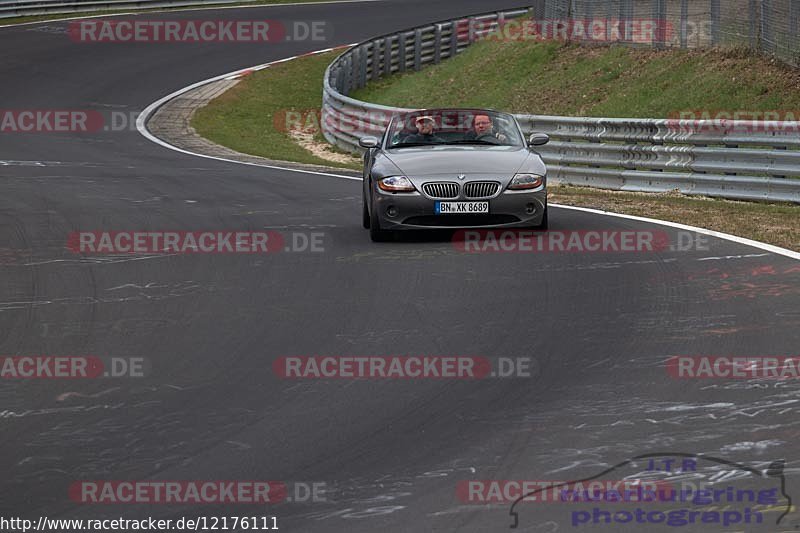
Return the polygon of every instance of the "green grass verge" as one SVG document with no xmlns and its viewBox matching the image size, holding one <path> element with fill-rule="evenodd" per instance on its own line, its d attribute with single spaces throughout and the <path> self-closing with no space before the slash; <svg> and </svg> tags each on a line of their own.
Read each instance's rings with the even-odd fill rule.
<svg viewBox="0 0 800 533">
<path fill-rule="evenodd" d="M 285 112 L 302 112 L 301 124 L 313 125 L 318 121 L 322 95 L 322 80 L 326 68 L 340 52 L 331 52 L 314 56 L 310 56 L 279 64 L 254 73 L 225 93 L 197 111 L 192 121 L 192 125 L 200 135 L 219 144 L 241 152 L 273 159 L 313 164 L 360 169 L 358 164 L 338 164 L 316 156 L 292 140 L 285 130 Z"/>
<path fill-rule="evenodd" d="M 520 113 L 579 116 L 649 118 L 672 116 L 681 110 L 800 110 L 800 73 L 775 61 L 752 55 L 743 50 L 684 51 L 680 50 L 660 51 L 619 46 L 584 47 L 556 42 L 524 41 L 511 42 L 481 41 L 454 58 L 416 72 L 381 79 L 354 93 L 355 98 L 381 104 L 405 107 L 485 107 Z"/>
<path fill-rule="evenodd" d="M 166 11 L 180 11 L 218 7 L 229 7 L 237 5 L 247 6 L 254 5 L 261 5 L 284 4 L 312 2 L 316 3 L 329 1 L 331 0 L 256 0 L 252 1 L 245 1 L 240 4 L 206 4 L 193 7 L 177 7 L 173 8 L 167 7 L 148 9 L 138 9 L 134 8 L 124 9 L 117 9 L 77 13 L 71 13 L 29 16 L 6 18 L 0 19 L 0 27 L 3 26 L 24 23 L 36 22 L 80 17 L 85 18 L 96 16 L 129 13 L 146 13 Z"/>
<path fill-rule="evenodd" d="M 563 186 L 551 186 L 549 190 L 549 201 L 569 205 L 592 208 L 686 224 L 735 235 L 771 244 L 800 252 L 800 206 L 789 204 L 769 204 L 689 196 L 673 193 L 637 193 L 610 191 L 579 187 Z"/>
</svg>

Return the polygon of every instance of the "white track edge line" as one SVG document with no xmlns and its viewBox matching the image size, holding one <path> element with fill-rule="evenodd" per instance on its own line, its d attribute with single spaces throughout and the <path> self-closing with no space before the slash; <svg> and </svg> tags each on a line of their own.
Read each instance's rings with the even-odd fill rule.
<svg viewBox="0 0 800 533">
<path fill-rule="evenodd" d="M 796 260 L 800 260 L 800 253 L 780 247 L 729 234 L 683 224 L 637 216 L 610 212 L 596 209 L 556 204 L 549 204 L 555 207 L 580 211 L 596 214 L 611 216 L 650 223 L 654 223 L 679 229 L 687 230 L 753 247 L 773 253 L 785 256 Z"/>
<path fill-rule="evenodd" d="M 242 69 L 198 82 L 165 96 L 149 105 L 137 116 L 136 125 L 138 132 L 149 140 L 166 148 L 189 155 L 226 162 L 279 170 L 331 177 L 362 182 L 362 178 L 338 174 L 290 168 L 272 165 L 240 161 L 214 156 L 192 152 L 179 148 L 166 142 L 150 133 L 145 126 L 147 120 L 151 114 L 168 101 L 198 87 L 250 71 L 262 69 L 274 64 L 289 61 L 302 56 L 314 55 L 328 52 L 336 49 L 355 46 L 355 43 L 294 56 L 247 68 Z M 555 204 L 548 204 L 553 207 L 572 210 L 639 221 L 691 231 L 763 250 L 800 261 L 800 253 L 780 247 L 725 233 L 673 222 L 588 208 Z"/>
</svg>

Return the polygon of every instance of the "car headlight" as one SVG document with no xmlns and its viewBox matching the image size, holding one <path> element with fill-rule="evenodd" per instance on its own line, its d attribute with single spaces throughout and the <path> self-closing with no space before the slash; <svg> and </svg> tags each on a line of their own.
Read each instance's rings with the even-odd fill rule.
<svg viewBox="0 0 800 533">
<path fill-rule="evenodd" d="M 541 176 L 534 174 L 516 174 L 509 185 L 507 189 L 517 190 L 534 189 L 539 187 L 543 184 L 544 178 Z"/>
<path fill-rule="evenodd" d="M 378 180 L 377 184 L 380 189 L 387 192 L 412 192 L 416 190 L 412 182 L 406 176 L 392 176 Z"/>
</svg>

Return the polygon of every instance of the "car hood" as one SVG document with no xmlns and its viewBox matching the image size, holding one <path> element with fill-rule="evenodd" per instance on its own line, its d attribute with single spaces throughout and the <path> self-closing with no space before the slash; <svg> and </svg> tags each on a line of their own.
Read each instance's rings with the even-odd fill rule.
<svg viewBox="0 0 800 533">
<path fill-rule="evenodd" d="M 461 174 L 492 174 L 511 175 L 520 171 L 527 172 L 539 169 L 541 161 L 537 155 L 522 147 L 466 146 L 434 146 L 418 148 L 408 148 L 386 151 L 382 154 L 404 174 L 412 177 Z M 532 159 L 537 162 L 536 169 L 520 168 Z"/>
</svg>

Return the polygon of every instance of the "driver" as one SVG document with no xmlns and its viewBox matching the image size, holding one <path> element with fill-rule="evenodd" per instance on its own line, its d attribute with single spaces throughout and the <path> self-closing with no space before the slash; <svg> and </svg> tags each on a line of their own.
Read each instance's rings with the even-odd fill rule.
<svg viewBox="0 0 800 533">
<path fill-rule="evenodd" d="M 404 143 L 441 143 L 445 141 L 442 138 L 434 134 L 434 130 L 436 125 L 434 118 L 425 114 L 424 116 L 420 116 L 415 119 L 415 125 L 418 133 L 410 135 L 403 140 Z"/>
<path fill-rule="evenodd" d="M 503 142 L 507 140 L 507 136 L 499 132 L 495 132 L 491 118 L 485 114 L 478 114 L 473 117 L 473 128 L 465 136 L 465 140 L 477 140 L 493 142 L 499 141 Z"/>
</svg>

